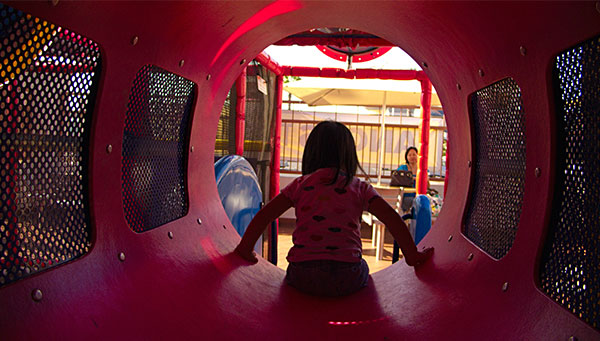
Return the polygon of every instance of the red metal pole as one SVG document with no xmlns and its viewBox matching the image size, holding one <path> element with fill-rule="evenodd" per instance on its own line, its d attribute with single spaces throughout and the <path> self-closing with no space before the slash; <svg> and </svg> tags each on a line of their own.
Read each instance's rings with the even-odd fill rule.
<svg viewBox="0 0 600 341">
<path fill-rule="evenodd" d="M 417 173 L 417 184 L 416 188 L 417 194 L 426 194 L 428 187 L 428 175 L 427 171 L 428 165 L 429 143 L 430 118 L 431 108 L 432 85 L 429 79 L 420 79 L 422 92 L 421 100 L 422 114 L 421 135 L 419 153 L 419 169 Z"/>
<path fill-rule="evenodd" d="M 446 170 L 445 174 L 444 185 L 443 198 L 446 198 L 447 185 L 448 183 L 449 169 L 450 165 L 449 164 L 449 141 L 446 141 Z"/>
<path fill-rule="evenodd" d="M 281 144 L 282 104 L 283 76 L 279 74 L 276 78 L 276 92 L 275 99 L 276 97 L 275 127 L 273 141 L 272 163 L 271 166 L 269 199 L 271 199 L 280 193 L 280 142 Z M 273 264 L 277 264 L 277 247 L 278 225 L 278 220 L 275 220 L 274 224 L 272 224 L 270 233 L 269 234 L 269 255 L 270 260 Z"/>
<path fill-rule="evenodd" d="M 236 82 L 236 91 L 237 95 L 236 108 L 236 125 L 235 134 L 236 132 L 235 141 L 235 154 L 239 155 L 243 155 L 244 148 L 245 132 L 245 121 L 246 99 L 246 77 L 247 73 L 245 67 L 242 72 L 238 78 Z"/>
</svg>

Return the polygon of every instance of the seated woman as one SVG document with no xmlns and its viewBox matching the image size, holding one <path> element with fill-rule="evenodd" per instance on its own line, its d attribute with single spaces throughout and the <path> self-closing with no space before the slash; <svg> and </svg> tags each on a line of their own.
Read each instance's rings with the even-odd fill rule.
<svg viewBox="0 0 600 341">
<path fill-rule="evenodd" d="M 413 175 L 414 180 L 412 186 L 415 187 L 417 173 L 418 171 L 418 151 L 416 147 L 412 146 L 406 149 L 405 158 L 406 164 L 400 165 L 396 170 L 410 171 Z M 415 193 L 405 193 L 402 199 L 402 211 L 406 212 L 410 211 L 414 199 L 416 195 Z"/>
</svg>

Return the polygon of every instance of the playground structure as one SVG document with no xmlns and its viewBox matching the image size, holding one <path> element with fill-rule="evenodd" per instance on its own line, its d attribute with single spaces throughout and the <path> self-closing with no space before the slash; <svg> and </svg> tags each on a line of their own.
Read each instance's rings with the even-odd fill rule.
<svg viewBox="0 0 600 341">
<path fill-rule="evenodd" d="M 0 298 L 0 329 L 4 338 L 125 338 L 280 339 L 439 339 L 452 337 L 470 339 L 595 339 L 599 337 L 599 190 L 598 45 L 600 6 L 593 2 L 393 2 L 389 1 L 159 2 L 22 2 L 2 7 L 3 35 L 1 61 L 2 204 Z M 282 284 L 284 272 L 264 260 L 250 267 L 231 253 L 239 239 L 222 207 L 214 180 L 213 154 L 218 115 L 228 91 L 246 65 L 269 44 L 310 28 L 349 27 L 371 33 L 404 49 L 421 65 L 437 91 L 445 110 L 449 142 L 449 175 L 444 207 L 433 230 L 419 244 L 436 247 L 433 259 L 416 272 L 401 261 L 373 275 L 368 288 L 344 299 L 322 299 L 301 294 Z"/>
</svg>

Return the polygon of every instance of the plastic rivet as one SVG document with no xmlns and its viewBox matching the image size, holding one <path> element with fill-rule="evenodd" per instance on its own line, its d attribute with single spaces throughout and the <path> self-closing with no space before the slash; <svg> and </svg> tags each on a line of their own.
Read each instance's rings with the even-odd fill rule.
<svg viewBox="0 0 600 341">
<path fill-rule="evenodd" d="M 225 229 L 226 229 L 226 226 L 224 225 L 221 226 Z"/>
<path fill-rule="evenodd" d="M 210 80 L 211 79 L 211 75 L 209 73 L 206 77 L 206 80 Z"/>
<path fill-rule="evenodd" d="M 243 59 L 240 61 L 240 65 L 241 65 L 245 64 L 246 60 L 247 59 Z"/>
<path fill-rule="evenodd" d="M 126 258 L 124 253 L 122 252 L 120 253 L 119 253 L 118 257 L 120 261 L 123 261 L 121 262 L 125 261 Z"/>
<path fill-rule="evenodd" d="M 106 151 L 109 155 L 112 151 L 112 146 L 113 145 L 109 144 L 106 146 Z"/>
<path fill-rule="evenodd" d="M 181 61 L 180 59 L 179 66 L 182 67 L 183 67 L 185 62 L 183 59 Z"/>
<path fill-rule="evenodd" d="M 472 167 L 472 162 L 470 159 L 468 162 L 468 166 L 469 168 Z"/>
<path fill-rule="evenodd" d="M 527 50 L 524 46 L 520 46 L 520 53 L 523 57 L 524 56 L 527 54 Z"/>
<path fill-rule="evenodd" d="M 194 152 L 194 146 L 191 146 L 190 148 L 190 152 Z"/>
<path fill-rule="evenodd" d="M 168 235 L 169 239 L 173 239 L 173 234 L 170 230 L 168 233 Z"/>
<path fill-rule="evenodd" d="M 202 220 L 199 218 L 198 217 L 197 222 L 200 226 L 202 224 Z"/>
<path fill-rule="evenodd" d="M 509 284 L 508 282 L 505 282 L 502 287 L 502 291 L 505 292 L 508 290 Z"/>
<path fill-rule="evenodd" d="M 458 82 L 456 85 L 457 90 L 461 90 L 461 86 Z"/>
<path fill-rule="evenodd" d="M 138 43 L 139 39 L 139 37 L 138 36 L 134 36 L 131 40 L 131 44 L 134 46 Z"/>
<path fill-rule="evenodd" d="M 473 253 L 470 253 L 468 256 L 468 260 L 471 261 L 472 260 L 474 256 Z"/>
<path fill-rule="evenodd" d="M 479 69 L 478 72 L 480 77 L 483 77 L 485 75 L 483 69 Z"/>
<path fill-rule="evenodd" d="M 539 178 L 541 175 L 541 170 L 538 166 L 538 168 L 535 168 L 535 176 Z"/>
<path fill-rule="evenodd" d="M 43 294 L 41 290 L 39 289 L 37 289 L 32 292 L 32 296 L 33 300 L 38 302 L 42 300 L 43 296 Z"/>
<path fill-rule="evenodd" d="M 448 242 L 451 242 L 453 238 L 453 237 L 451 234 L 448 238 Z"/>
</svg>

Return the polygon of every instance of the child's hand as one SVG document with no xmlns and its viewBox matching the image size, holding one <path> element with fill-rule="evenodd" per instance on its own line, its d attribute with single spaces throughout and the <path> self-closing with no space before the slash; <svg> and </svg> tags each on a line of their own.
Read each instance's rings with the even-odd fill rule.
<svg viewBox="0 0 600 341">
<path fill-rule="evenodd" d="M 238 245 L 234 251 L 236 254 L 245 260 L 253 264 L 257 263 L 258 259 L 256 253 L 252 250 L 244 250 Z"/>
<path fill-rule="evenodd" d="M 429 247 L 422 250 L 423 251 L 418 251 L 416 257 L 409 263 L 407 258 L 407 264 L 414 267 L 418 267 L 426 262 L 432 256 L 434 252 L 434 248 L 433 247 Z"/>
</svg>

